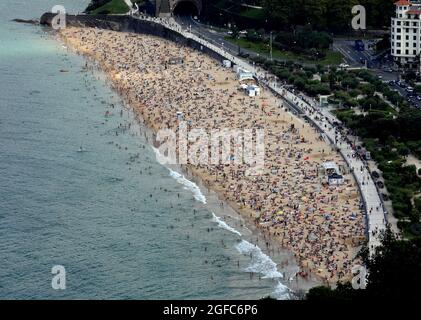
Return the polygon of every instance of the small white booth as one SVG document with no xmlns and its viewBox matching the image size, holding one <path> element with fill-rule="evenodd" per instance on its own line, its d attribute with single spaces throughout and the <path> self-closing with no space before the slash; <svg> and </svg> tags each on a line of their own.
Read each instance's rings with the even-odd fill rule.
<svg viewBox="0 0 421 320">
<path fill-rule="evenodd" d="M 334 173 L 328 177 L 327 181 L 329 185 L 340 185 L 344 183 L 344 179 L 342 175 Z"/>
<path fill-rule="evenodd" d="M 225 68 L 231 68 L 231 61 L 229 60 L 224 60 L 223 59 L 222 64 Z"/>
<path fill-rule="evenodd" d="M 336 163 L 332 161 L 327 161 L 329 162 L 324 162 L 322 165 L 325 173 L 328 177 L 329 176 L 333 174 L 340 174 L 339 168 Z"/>
<path fill-rule="evenodd" d="M 253 73 L 247 70 L 240 68 L 238 68 L 237 73 L 237 78 L 239 81 L 248 80 L 254 80 Z"/>
<path fill-rule="evenodd" d="M 183 121 L 183 112 L 179 111 L 176 112 L 176 117 L 178 121 Z"/>
<path fill-rule="evenodd" d="M 260 95 L 260 88 L 256 85 L 248 85 L 246 89 L 247 95 L 250 97 L 252 97 Z"/>
</svg>

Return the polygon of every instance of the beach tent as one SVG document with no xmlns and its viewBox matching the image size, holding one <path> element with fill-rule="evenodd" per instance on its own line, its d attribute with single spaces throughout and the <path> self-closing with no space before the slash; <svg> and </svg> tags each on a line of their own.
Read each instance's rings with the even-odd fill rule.
<svg viewBox="0 0 421 320">
<path fill-rule="evenodd" d="M 171 57 L 169 60 L 169 64 L 173 64 L 171 65 L 178 64 L 183 64 L 184 61 L 183 58 L 179 57 Z"/>
</svg>

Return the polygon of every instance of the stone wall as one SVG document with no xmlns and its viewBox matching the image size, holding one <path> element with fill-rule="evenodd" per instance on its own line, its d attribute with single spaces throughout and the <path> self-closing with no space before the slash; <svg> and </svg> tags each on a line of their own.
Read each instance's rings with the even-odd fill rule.
<svg viewBox="0 0 421 320">
<path fill-rule="evenodd" d="M 140 34 L 147 34 L 165 38 L 166 39 L 189 46 L 210 56 L 222 62 L 224 58 L 217 53 L 195 41 L 195 40 L 186 38 L 180 34 L 154 21 L 147 21 L 131 17 L 132 16 L 112 15 L 66 15 L 66 22 L 67 26 L 80 27 L 94 27 L 102 29 L 124 32 L 132 32 Z M 50 13 L 44 13 L 40 20 L 40 25 L 51 26 L 52 20 L 56 14 Z"/>
</svg>

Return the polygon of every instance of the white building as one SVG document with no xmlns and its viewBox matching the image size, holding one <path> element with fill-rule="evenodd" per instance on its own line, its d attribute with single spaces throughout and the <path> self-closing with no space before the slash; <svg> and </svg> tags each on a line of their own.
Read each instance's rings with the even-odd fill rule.
<svg viewBox="0 0 421 320">
<path fill-rule="evenodd" d="M 421 2 L 411 2 L 407 0 L 400 0 L 395 2 L 396 14 L 391 20 L 391 53 L 394 58 L 395 62 L 403 66 L 410 68 L 419 63 L 421 46 Z"/>
<path fill-rule="evenodd" d="M 332 175 L 333 174 L 340 174 L 340 171 L 338 166 L 335 162 L 331 161 L 327 161 L 329 162 L 324 162 L 323 161 L 322 166 L 324 170 L 324 173 L 328 176 Z"/>
<path fill-rule="evenodd" d="M 335 162 L 331 161 L 327 161 L 329 162 L 324 162 L 322 165 L 324 173 L 326 177 L 327 183 L 330 185 L 340 185 L 344 183 L 344 179 L 340 172 L 340 170 L 338 166 Z"/>
<path fill-rule="evenodd" d="M 319 95 L 319 106 L 323 108 L 323 107 L 327 107 L 329 105 L 328 98 L 334 95 Z"/>
<path fill-rule="evenodd" d="M 258 86 L 254 85 L 248 85 L 246 89 L 247 95 L 250 97 L 259 96 L 260 94 L 260 88 Z"/>
<path fill-rule="evenodd" d="M 240 68 L 238 68 L 237 71 L 237 78 L 239 81 L 248 80 L 254 80 L 253 73 L 247 70 Z"/>
<path fill-rule="evenodd" d="M 240 90 L 244 90 L 245 93 L 250 97 L 252 97 L 259 96 L 261 91 L 259 86 L 253 84 L 247 85 L 249 84 L 242 83 L 239 87 Z"/>
<path fill-rule="evenodd" d="M 333 185 L 340 185 L 344 183 L 344 179 L 343 176 L 335 173 L 329 176 L 328 176 L 327 180 L 328 184 L 332 186 Z"/>
<path fill-rule="evenodd" d="M 225 68 L 231 68 L 231 61 L 229 60 L 223 60 L 222 63 Z"/>
</svg>

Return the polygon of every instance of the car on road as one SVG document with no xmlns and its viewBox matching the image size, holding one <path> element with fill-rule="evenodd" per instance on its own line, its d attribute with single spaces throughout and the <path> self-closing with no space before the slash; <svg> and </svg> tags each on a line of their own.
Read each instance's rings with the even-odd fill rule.
<svg viewBox="0 0 421 320">
<path fill-rule="evenodd" d="M 351 67 L 349 65 L 345 63 L 341 63 L 339 66 L 339 68 L 345 69 Z"/>
<path fill-rule="evenodd" d="M 387 83 L 392 86 L 396 85 L 396 82 L 392 80 Z"/>
<path fill-rule="evenodd" d="M 397 84 L 399 87 L 404 88 L 406 87 L 406 84 L 402 81 L 398 81 Z"/>
<path fill-rule="evenodd" d="M 405 89 L 408 93 L 412 93 L 414 90 L 415 89 L 409 86 Z"/>
<path fill-rule="evenodd" d="M 355 39 L 354 45 L 354 49 L 357 51 L 363 51 L 365 50 L 365 46 L 363 41 L 360 39 L 356 40 Z"/>
</svg>

